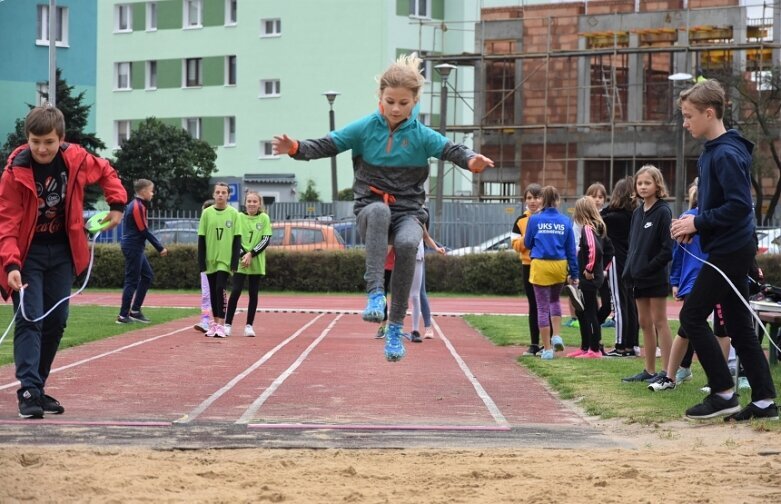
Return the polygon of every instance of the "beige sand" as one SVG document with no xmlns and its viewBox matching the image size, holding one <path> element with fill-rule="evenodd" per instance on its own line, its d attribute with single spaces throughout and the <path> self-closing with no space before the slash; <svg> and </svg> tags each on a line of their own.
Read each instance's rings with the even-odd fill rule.
<svg viewBox="0 0 781 504">
<path fill-rule="evenodd" d="M 160 502 L 409 503 L 488 503 L 519 502 L 544 503 L 595 502 L 603 503 L 672 502 L 781 502 L 781 432 L 762 432 L 746 425 L 693 425 L 682 422 L 653 427 L 600 421 L 600 427 L 632 445 L 634 449 L 601 449 L 557 450 L 535 449 L 429 450 L 297 450 L 261 449 L 171 451 L 131 448 L 75 446 L 5 446 L 0 449 L 0 502 Z"/>
</svg>

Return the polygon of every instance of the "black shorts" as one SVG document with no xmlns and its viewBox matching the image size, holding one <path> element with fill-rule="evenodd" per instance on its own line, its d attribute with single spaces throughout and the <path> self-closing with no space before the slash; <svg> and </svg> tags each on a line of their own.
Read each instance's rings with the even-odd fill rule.
<svg viewBox="0 0 781 504">
<path fill-rule="evenodd" d="M 671 289 L 669 284 L 666 283 L 648 287 L 641 287 L 635 286 L 633 290 L 634 290 L 634 299 L 649 298 L 654 298 L 667 297 L 670 293 Z"/>
</svg>

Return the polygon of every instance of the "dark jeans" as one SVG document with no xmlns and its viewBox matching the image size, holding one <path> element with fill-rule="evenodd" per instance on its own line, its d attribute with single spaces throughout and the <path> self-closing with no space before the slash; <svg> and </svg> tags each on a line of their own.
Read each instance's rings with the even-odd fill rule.
<svg viewBox="0 0 781 504">
<path fill-rule="evenodd" d="M 121 306 L 119 315 L 127 318 L 129 311 L 135 312 L 140 311 L 146 295 L 154 277 L 152 269 L 143 248 L 127 247 L 122 247 L 122 251 L 125 258 L 125 275 Z"/>
<path fill-rule="evenodd" d="M 248 294 L 249 298 L 246 325 L 253 325 L 258 303 L 258 294 L 261 276 L 257 274 L 248 275 L 241 273 L 234 273 L 233 278 L 232 291 L 228 303 L 227 312 L 225 322 L 227 324 L 232 324 L 239 298 L 242 292 L 246 277 L 248 280 Z"/>
<path fill-rule="evenodd" d="M 751 314 L 738 296 L 715 269 L 709 265 L 704 265 L 698 275 L 691 292 L 687 295 L 680 313 L 681 324 L 695 350 L 708 378 L 708 382 L 713 392 L 720 392 L 733 388 L 733 380 L 725 360 L 708 321 L 708 317 L 717 303 L 722 304 L 727 334 L 731 337 L 733 346 L 741 361 L 752 389 L 752 400 L 773 399 L 776 395 L 767 360 L 757 338 Z M 710 255 L 708 261 L 721 270 L 737 288 L 742 298 L 746 299 L 748 295 L 748 286 L 746 278 L 756 252 L 755 244 L 751 243 L 728 255 Z"/>
<path fill-rule="evenodd" d="M 14 359 L 16 367 L 16 377 L 21 383 L 20 393 L 26 389 L 35 389 L 42 393 L 67 322 L 69 301 L 65 301 L 43 320 L 33 323 L 24 319 L 21 312 L 17 313 L 15 321 L 14 346 Z M 59 301 L 70 295 L 73 282 L 73 265 L 70 248 L 67 243 L 47 245 L 33 243 L 21 271 L 22 283 L 27 285 L 24 291 L 24 309 L 28 318 L 33 319 L 40 317 Z M 14 310 L 19 308 L 20 294 L 15 292 L 13 296 Z"/>
</svg>

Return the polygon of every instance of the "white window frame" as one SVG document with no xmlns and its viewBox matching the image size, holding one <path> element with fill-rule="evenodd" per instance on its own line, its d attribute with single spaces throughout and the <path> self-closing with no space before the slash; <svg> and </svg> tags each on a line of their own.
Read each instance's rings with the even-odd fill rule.
<svg viewBox="0 0 781 504">
<path fill-rule="evenodd" d="M 265 18 L 260 20 L 260 38 L 266 38 L 281 37 L 281 18 Z M 267 30 L 268 23 L 271 23 L 272 27 L 271 31 Z"/>
<path fill-rule="evenodd" d="M 145 75 L 145 90 L 157 90 L 157 60 L 149 60 L 146 62 Z"/>
<path fill-rule="evenodd" d="M 203 62 L 202 58 L 185 58 L 183 61 L 182 88 L 201 88 L 203 85 Z M 197 77 L 196 78 L 197 83 L 193 85 L 189 85 L 189 74 L 190 62 L 194 62 L 196 66 Z"/>
<path fill-rule="evenodd" d="M 131 127 L 132 129 L 131 121 L 127 120 L 118 120 L 114 122 L 115 126 L 115 133 L 114 137 L 116 149 L 121 149 L 125 141 L 128 140 L 131 134 Z"/>
<path fill-rule="evenodd" d="M 182 4 L 183 12 L 182 23 L 183 29 L 198 29 L 203 27 L 202 23 L 203 15 L 203 0 L 183 0 Z M 191 15 L 191 8 L 195 9 L 193 15 Z"/>
<path fill-rule="evenodd" d="M 150 32 L 157 31 L 158 27 L 158 2 L 152 1 L 154 2 L 147 2 L 145 9 L 145 31 Z"/>
<path fill-rule="evenodd" d="M 237 55 L 230 55 L 225 57 L 225 66 L 224 85 L 227 86 L 235 87 L 237 82 Z M 231 82 L 231 67 L 233 68 L 233 82 Z M 231 60 L 234 63 L 231 65 Z"/>
<path fill-rule="evenodd" d="M 59 32 L 59 37 L 55 43 L 57 47 L 69 47 L 69 41 L 68 37 L 69 33 L 69 7 L 57 6 L 57 18 L 55 22 L 57 31 Z M 36 45 L 49 45 L 48 22 L 49 5 L 37 5 L 37 20 Z"/>
<path fill-rule="evenodd" d="M 200 140 L 202 135 L 202 118 L 198 117 L 187 117 L 182 119 L 182 125 L 183 129 L 195 139 Z M 194 136 L 190 128 L 191 125 L 193 125 L 195 130 Z"/>
<path fill-rule="evenodd" d="M 226 116 L 224 123 L 224 147 L 232 147 L 236 145 L 236 116 Z"/>
<path fill-rule="evenodd" d="M 129 33 L 133 31 L 133 13 L 131 4 L 116 4 L 114 10 L 114 33 Z M 125 20 L 125 26 L 122 26 L 123 16 Z"/>
<path fill-rule="evenodd" d="M 280 156 L 277 154 L 273 154 L 272 140 L 261 140 L 259 143 L 259 159 L 279 159 Z"/>
<path fill-rule="evenodd" d="M 35 102 L 37 106 L 42 106 L 46 104 L 47 100 L 43 97 L 43 93 L 48 94 L 49 85 L 47 80 L 43 82 L 36 82 L 36 89 Z"/>
<path fill-rule="evenodd" d="M 132 90 L 132 66 L 130 62 L 116 62 L 115 65 L 115 70 L 114 91 L 123 91 Z M 123 69 L 126 69 L 126 85 L 122 86 Z"/>
<path fill-rule="evenodd" d="M 237 0 L 225 0 L 225 26 L 233 26 L 237 25 Z"/>
<path fill-rule="evenodd" d="M 281 93 L 281 83 L 279 79 L 261 79 L 260 82 L 260 91 L 259 98 L 276 98 L 280 97 Z M 272 86 L 271 92 L 267 92 L 267 88 L 269 84 Z"/>
<path fill-rule="evenodd" d="M 431 19 L 431 0 L 411 0 L 409 17 L 414 18 L 427 19 Z M 424 6 L 425 12 L 421 15 L 421 6 Z"/>
<path fill-rule="evenodd" d="M 757 91 L 773 91 L 772 75 L 772 71 L 766 70 L 762 71 L 752 71 L 750 77 L 751 81 L 755 83 Z"/>
</svg>

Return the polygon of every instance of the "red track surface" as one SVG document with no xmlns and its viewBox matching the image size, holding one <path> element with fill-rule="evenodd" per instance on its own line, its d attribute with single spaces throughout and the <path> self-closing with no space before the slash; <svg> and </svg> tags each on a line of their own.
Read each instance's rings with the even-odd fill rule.
<svg viewBox="0 0 781 504">
<path fill-rule="evenodd" d="M 383 356 L 383 342 L 372 338 L 375 326 L 364 322 L 353 312 L 362 309 L 362 296 L 291 296 L 261 295 L 261 308 L 278 312 L 257 314 L 255 326 L 258 338 L 241 337 L 244 315 L 240 313 L 234 323 L 238 334 L 224 340 L 207 338 L 192 329 L 195 317 L 135 331 L 59 352 L 45 392 L 58 398 L 67 409 L 63 416 L 49 416 L 41 422 L 127 425 L 178 422 L 187 424 L 236 423 L 256 428 L 292 423 L 374 427 L 385 429 L 411 428 L 452 429 L 503 429 L 526 424 L 578 424 L 583 421 L 552 396 L 542 384 L 514 361 L 523 349 L 495 347 L 457 317 L 435 317 L 437 337 L 419 344 L 405 343 L 409 354 L 399 363 L 387 363 Z M 513 298 L 438 298 L 432 301 L 436 313 L 470 312 L 519 313 L 526 305 Z M 16 421 L 16 388 L 12 366 L 0 367 L 0 424 Z M 149 296 L 148 306 L 198 306 L 198 296 L 156 293 Z M 119 293 L 80 295 L 73 303 L 118 305 Z M 311 313 L 328 309 L 331 313 Z"/>
</svg>

